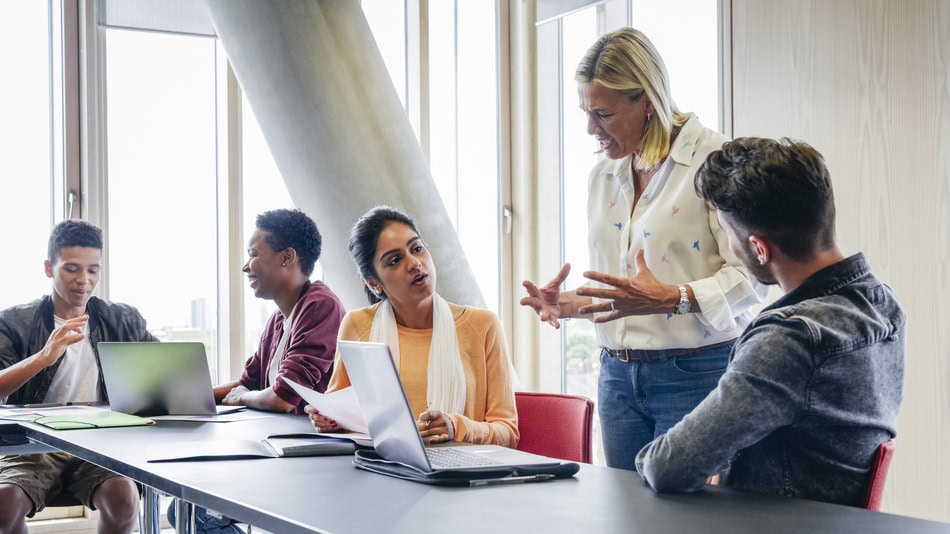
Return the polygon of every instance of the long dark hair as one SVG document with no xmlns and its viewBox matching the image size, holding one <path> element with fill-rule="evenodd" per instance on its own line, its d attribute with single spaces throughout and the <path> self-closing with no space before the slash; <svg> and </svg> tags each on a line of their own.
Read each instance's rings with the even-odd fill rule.
<svg viewBox="0 0 950 534">
<path fill-rule="evenodd" d="M 409 226 L 414 232 L 419 233 L 413 218 L 399 209 L 389 206 L 376 206 L 360 217 L 351 230 L 348 247 L 354 262 L 364 282 L 364 289 L 371 305 L 387 297 L 384 292 L 377 294 L 371 290 L 368 284 L 370 280 L 378 280 L 378 275 L 375 270 L 374 263 L 378 239 L 383 230 L 391 223 L 397 222 Z"/>
</svg>

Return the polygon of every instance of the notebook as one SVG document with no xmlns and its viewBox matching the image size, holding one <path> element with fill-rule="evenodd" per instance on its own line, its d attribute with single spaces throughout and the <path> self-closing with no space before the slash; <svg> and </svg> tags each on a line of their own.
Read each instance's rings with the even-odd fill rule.
<svg viewBox="0 0 950 534">
<path fill-rule="evenodd" d="M 216 406 L 212 386 L 205 348 L 201 342 L 98 342 L 98 347 L 101 370 L 108 395 L 111 410 L 145 417 L 167 415 L 211 415 L 232 412 L 244 408 L 239 406 Z"/>
<path fill-rule="evenodd" d="M 420 434 L 387 345 L 382 343 L 338 341 L 339 349 L 368 427 L 375 450 L 374 456 L 383 461 L 407 466 L 424 475 L 442 472 L 498 472 L 511 467 L 525 468 L 563 465 L 557 460 L 495 445 L 436 446 L 426 447 Z"/>
<path fill-rule="evenodd" d="M 291 438 L 269 437 L 263 440 L 222 439 L 165 443 L 146 449 L 147 462 L 199 461 L 311 456 L 344 455 L 352 454 L 358 447 L 353 441 L 341 438 L 312 437 L 308 438 Z"/>
</svg>

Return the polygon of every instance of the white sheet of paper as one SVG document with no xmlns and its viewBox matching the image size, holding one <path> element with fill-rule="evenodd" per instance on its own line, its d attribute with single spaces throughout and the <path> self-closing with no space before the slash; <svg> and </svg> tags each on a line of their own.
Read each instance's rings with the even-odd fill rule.
<svg viewBox="0 0 950 534">
<path fill-rule="evenodd" d="M 323 415 L 335 421 L 343 429 L 362 434 L 368 434 L 368 428 L 359 406 L 355 391 L 350 387 L 327 394 L 319 393 L 286 378 L 282 378 L 295 390 L 298 395 L 319 411 Z"/>
</svg>

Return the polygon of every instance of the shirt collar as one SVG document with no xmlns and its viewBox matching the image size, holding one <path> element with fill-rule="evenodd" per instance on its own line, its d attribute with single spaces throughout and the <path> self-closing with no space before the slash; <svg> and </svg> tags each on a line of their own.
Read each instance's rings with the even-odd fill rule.
<svg viewBox="0 0 950 534">
<path fill-rule="evenodd" d="M 859 252 L 853 255 L 820 270 L 808 277 L 798 286 L 790 291 L 766 308 L 766 310 L 776 309 L 833 293 L 842 287 L 870 274 L 870 266 L 863 252 Z"/>
<path fill-rule="evenodd" d="M 680 132 L 671 145 L 669 157 L 676 163 L 682 165 L 691 166 L 696 152 L 697 141 L 703 130 L 702 125 L 694 114 L 689 113 L 687 122 L 683 126 Z"/>
</svg>

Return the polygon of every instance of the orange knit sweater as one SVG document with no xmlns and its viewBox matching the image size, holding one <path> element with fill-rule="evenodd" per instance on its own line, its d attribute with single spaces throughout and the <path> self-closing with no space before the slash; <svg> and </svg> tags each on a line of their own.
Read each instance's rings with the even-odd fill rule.
<svg viewBox="0 0 950 534">
<path fill-rule="evenodd" d="M 457 335 L 466 381 L 466 402 L 463 414 L 449 414 L 455 426 L 454 440 L 473 443 L 490 443 L 514 448 L 518 441 L 517 415 L 511 381 L 508 349 L 498 316 L 488 310 L 450 304 L 455 320 Z M 427 409 L 428 359 L 433 329 L 412 329 L 398 325 L 400 360 L 399 374 L 412 411 L 417 417 Z M 368 341 L 378 304 L 348 312 L 341 323 L 338 340 Z M 338 351 L 327 393 L 352 385 Z"/>
</svg>

